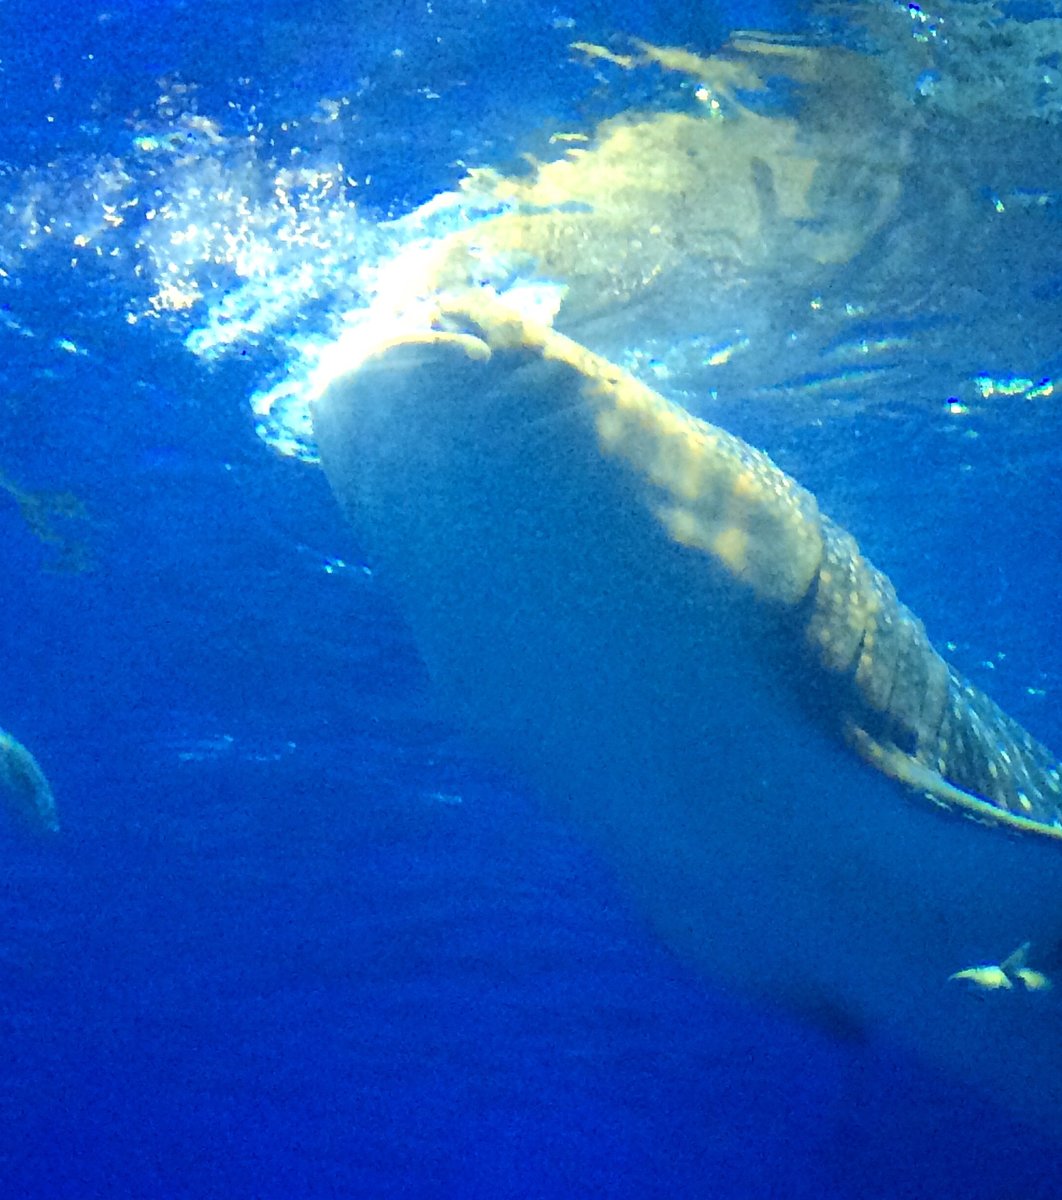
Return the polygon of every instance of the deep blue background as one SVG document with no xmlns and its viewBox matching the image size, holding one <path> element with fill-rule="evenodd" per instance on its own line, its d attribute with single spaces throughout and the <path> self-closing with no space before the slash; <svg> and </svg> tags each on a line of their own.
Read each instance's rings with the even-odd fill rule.
<svg viewBox="0 0 1062 1200">
<path fill-rule="evenodd" d="M 55 553 L 30 536 L 12 503 L 0 506 L 0 719 L 33 746 L 53 777 L 65 827 L 60 840 L 42 844 L 4 829 L 0 920 L 0 1196 L 908 1197 L 959 1193 L 974 1199 L 1057 1196 L 1055 1149 L 880 1047 L 837 1046 L 796 1025 L 718 996 L 649 938 L 593 855 L 470 751 L 432 708 L 414 650 L 376 581 L 364 572 L 319 472 L 271 456 L 254 435 L 245 401 L 261 374 L 252 360 L 203 369 L 166 330 L 124 327 L 122 294 L 111 279 L 67 272 L 45 249 L 8 274 L 1 310 L 21 327 L 0 331 L 0 468 L 28 486 L 76 490 L 91 516 L 71 527 L 96 560 L 89 574 L 54 573 Z M 677 20 L 671 5 L 446 4 L 385 6 L 134 3 L 56 8 L 4 0 L 0 46 L 0 157 L 12 171 L 65 162 L 127 136 L 129 115 L 151 108 L 161 74 L 199 82 L 202 111 L 221 111 L 242 75 L 275 113 L 306 111 L 321 96 L 360 86 L 366 124 L 359 152 L 380 208 L 409 207 L 453 180 L 456 149 L 470 140 L 506 148 L 586 101 L 584 77 L 567 66 L 560 17 L 591 41 L 620 30 L 711 47 L 729 25 L 788 25 L 783 5 L 691 7 Z M 965 476 L 955 474 L 956 441 L 925 427 L 919 447 L 901 422 L 878 427 L 873 488 L 851 443 L 791 462 L 861 534 L 940 637 L 961 633 L 960 662 L 1041 735 L 1061 741 L 1062 723 L 1022 687 L 1032 680 L 1057 697 L 1062 664 L 1054 629 L 1062 510 L 1050 446 L 1062 427 L 1049 410 L 1010 432 L 1009 457 L 964 443 Z M 428 109 L 413 96 L 426 82 L 445 100 Z M 979 666 L 1003 644 L 1009 655 L 993 672 Z M 86 348 L 82 357 L 55 349 L 59 336 Z M 330 555 L 355 565 L 328 574 Z"/>
</svg>

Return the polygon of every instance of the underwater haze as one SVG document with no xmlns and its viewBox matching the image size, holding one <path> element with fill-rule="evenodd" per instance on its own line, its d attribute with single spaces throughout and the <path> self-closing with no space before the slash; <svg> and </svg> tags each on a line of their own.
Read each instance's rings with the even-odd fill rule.
<svg viewBox="0 0 1062 1200">
<path fill-rule="evenodd" d="M 691 276 L 674 311 L 585 322 L 594 349 L 768 452 L 858 538 L 952 661 L 1045 744 L 1062 750 L 1062 13 L 1053 4 L 644 3 L 304 0 L 298 5 L 142 0 L 56 5 L 0 0 L 0 534 L 3 544 L 0 723 L 33 751 L 56 795 L 57 833 L 0 813 L 0 1199 L 128 1197 L 531 1197 L 1051 1200 L 1062 1195 L 1062 1146 L 1052 1134 L 875 1038 L 807 1022 L 730 994 L 656 939 L 606 862 L 437 704 L 411 632 L 341 514 L 318 462 L 310 415 L 316 368 L 328 346 L 417 269 L 423 252 L 495 215 L 494 203 L 461 183 L 479 166 L 520 178 L 621 112 L 678 109 L 725 121 L 728 102 L 769 118 L 801 110 L 801 87 L 781 71 L 764 96 L 736 90 L 715 114 L 708 84 L 629 57 L 644 43 L 718 55 L 736 30 L 760 30 L 767 46 L 838 44 L 883 69 L 905 104 L 958 108 L 959 88 L 1023 113 L 1028 139 L 948 146 L 962 201 L 912 159 L 897 169 L 904 196 L 870 250 L 907 273 L 883 282 L 856 255 L 827 291 L 742 255 L 719 312 L 719 275 Z M 499 290 L 522 283 L 520 260 L 483 266 Z M 870 202 L 851 200 L 851 223 L 871 225 Z M 538 278 L 530 302 L 549 309 L 556 297 Z"/>
</svg>

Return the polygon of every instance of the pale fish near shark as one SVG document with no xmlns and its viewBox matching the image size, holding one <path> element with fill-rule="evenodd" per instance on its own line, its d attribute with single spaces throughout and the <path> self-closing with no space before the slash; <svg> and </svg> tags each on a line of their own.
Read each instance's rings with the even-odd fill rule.
<svg viewBox="0 0 1062 1200">
<path fill-rule="evenodd" d="M 821 514 L 814 498 L 755 449 L 696 418 L 573 340 L 525 320 L 483 290 L 438 297 L 433 315 L 334 354 L 331 377 L 315 404 L 315 429 L 326 473 L 364 548 L 395 595 L 447 709 L 602 848 L 662 937 L 683 955 L 735 990 L 810 1017 L 840 1033 L 862 1032 L 905 1046 L 1062 1137 L 1062 990 L 1046 987 L 1062 935 L 1062 787 L 1057 760 L 937 655 L 919 622 L 845 532 Z M 982 970 L 1027 986 L 988 988 Z"/>
</svg>

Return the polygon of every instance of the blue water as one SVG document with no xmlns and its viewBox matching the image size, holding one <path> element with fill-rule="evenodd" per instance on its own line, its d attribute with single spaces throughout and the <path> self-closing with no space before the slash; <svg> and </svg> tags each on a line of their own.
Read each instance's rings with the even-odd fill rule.
<svg viewBox="0 0 1062 1200">
<path fill-rule="evenodd" d="M 435 709 L 411 640 L 343 524 L 320 471 L 273 454 L 256 434 L 247 400 L 281 360 L 266 337 L 214 365 L 193 358 L 178 319 L 125 321 L 142 280 L 91 261 L 69 269 L 69 250 L 42 239 L 32 253 L 0 259 L 0 470 L 28 489 L 77 494 L 85 514 L 56 516 L 59 546 L 34 537 L 14 502 L 0 503 L 0 721 L 32 746 L 52 779 L 64 821 L 61 837 L 44 843 L 4 827 L 0 923 L 0 1197 L 915 1197 L 950 1194 L 977 1200 L 1060 1196 L 1059 1148 L 884 1047 L 844 1044 L 715 992 L 653 940 L 594 854 L 472 749 Z M 457 157 L 504 158 L 542 130 L 594 107 L 593 90 L 561 50 L 573 35 L 601 41 L 617 28 L 663 42 L 717 45 L 731 26 L 789 28 L 800 14 L 787 4 L 719 5 L 675 16 L 672 5 L 405 3 L 378 7 L 309 0 L 295 7 L 138 1 L 58 8 L 4 0 L 0 14 L 0 205 L 25 194 L 27 170 L 57 181 L 69 206 L 90 161 L 127 154 L 137 115 L 153 110 L 163 76 L 197 84 L 199 112 L 219 114 L 250 96 L 279 145 L 284 121 L 310 112 L 321 96 L 358 94 L 360 203 L 402 213 L 454 182 Z M 1057 600 L 1062 539 L 1058 395 L 1010 422 L 982 415 L 979 441 L 924 419 L 913 451 L 909 416 L 880 415 L 872 478 L 853 443 L 789 429 L 771 448 L 850 523 L 970 674 L 1046 740 L 1062 746 L 1062 651 Z M 957 518 L 978 511 L 978 545 Z"/>
</svg>

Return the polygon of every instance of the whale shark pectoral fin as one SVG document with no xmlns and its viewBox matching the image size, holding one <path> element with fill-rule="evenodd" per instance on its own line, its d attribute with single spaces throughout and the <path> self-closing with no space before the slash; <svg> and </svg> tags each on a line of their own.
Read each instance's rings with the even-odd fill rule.
<svg viewBox="0 0 1062 1200">
<path fill-rule="evenodd" d="M 879 742 L 853 723 L 849 723 L 846 729 L 847 739 L 864 760 L 888 776 L 922 793 L 945 808 L 954 808 L 975 820 L 1016 830 L 1062 839 L 1062 830 L 1014 814 L 950 783 L 930 767 L 891 744 Z M 1012 990 L 1017 981 L 1029 992 L 1049 992 L 1053 983 L 1046 974 L 1027 965 L 1031 942 L 1026 940 L 1000 962 L 981 964 L 952 973 L 948 980 L 968 983 L 980 991 Z"/>
<path fill-rule="evenodd" d="M 943 807 L 956 810 L 975 820 L 1062 841 L 1062 827 L 1045 824 L 1009 811 L 949 782 L 940 773 L 910 754 L 891 743 L 878 741 L 852 721 L 845 728 L 846 738 L 859 755 L 869 764 L 888 776 L 923 794 Z"/>
</svg>

